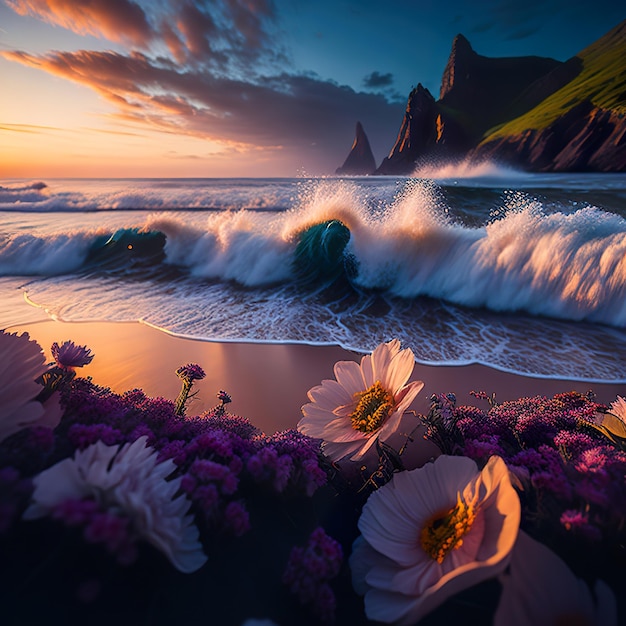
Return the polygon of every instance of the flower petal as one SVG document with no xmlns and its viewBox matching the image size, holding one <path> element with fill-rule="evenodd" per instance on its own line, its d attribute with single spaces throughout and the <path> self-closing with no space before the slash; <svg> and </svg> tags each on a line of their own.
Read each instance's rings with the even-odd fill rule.
<svg viewBox="0 0 626 626">
<path fill-rule="evenodd" d="M 415 364 L 415 358 L 413 352 L 409 349 L 404 349 L 399 352 L 392 358 L 390 363 L 386 369 L 384 375 L 384 381 L 381 379 L 382 384 L 395 395 L 406 383 L 412 375 Z"/>
<path fill-rule="evenodd" d="M 364 456 L 376 442 L 379 437 L 379 432 L 375 432 L 368 435 L 365 441 L 360 450 L 356 451 L 358 452 L 351 457 L 351 461 L 358 461 L 364 457 Z"/>
<path fill-rule="evenodd" d="M 378 345 L 372 353 L 371 358 L 372 375 L 373 381 L 379 380 L 385 388 L 390 389 L 385 383 L 388 377 L 388 372 L 392 364 L 394 357 L 398 354 L 400 347 L 400 343 L 397 339 L 393 341 Z"/>
<path fill-rule="evenodd" d="M 363 391 L 369 386 L 365 384 L 361 368 L 358 363 L 351 361 L 338 361 L 334 367 L 334 373 L 339 385 L 345 389 L 348 399 L 337 404 L 346 404 L 353 400 L 354 394 Z"/>
<path fill-rule="evenodd" d="M 575 622 L 612 626 L 617 624 L 617 615 L 615 598 L 612 592 L 599 580 L 597 605 L 594 601 L 589 588 L 583 580 L 577 578 L 562 560 L 546 546 L 536 541 L 520 530 L 512 556 L 509 574 L 501 577 L 503 588 L 499 604 L 494 617 L 494 626 L 521 626 L 527 624 L 546 623 Z"/>
<path fill-rule="evenodd" d="M 394 396 L 397 406 L 396 410 L 403 412 L 407 410 L 424 386 L 424 381 L 412 381 L 404 387 Z"/>
<path fill-rule="evenodd" d="M 346 404 L 352 401 L 352 395 L 347 392 L 343 386 L 336 381 L 330 380 L 323 380 L 321 384 L 309 390 L 308 395 L 310 400 L 331 411 L 337 406 Z"/>
<path fill-rule="evenodd" d="M 406 621 L 405 616 L 414 612 L 415 606 L 419 601 L 413 596 L 372 589 L 365 596 L 365 608 L 367 617 L 375 621 L 388 623 L 401 624 L 411 624 L 415 622 Z"/>
<path fill-rule="evenodd" d="M 340 443 L 334 442 L 325 442 L 323 444 L 322 449 L 325 455 L 332 461 L 338 461 L 357 450 L 361 447 L 361 441 Z"/>
</svg>

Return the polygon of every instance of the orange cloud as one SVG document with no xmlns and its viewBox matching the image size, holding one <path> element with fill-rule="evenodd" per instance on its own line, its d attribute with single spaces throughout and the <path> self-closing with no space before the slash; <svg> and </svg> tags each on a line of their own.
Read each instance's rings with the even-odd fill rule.
<svg viewBox="0 0 626 626">
<path fill-rule="evenodd" d="M 308 76 L 281 75 L 265 78 L 262 84 L 215 76 L 203 70 L 180 69 L 170 63 L 160 63 L 137 51 L 128 55 L 107 51 L 52 52 L 44 55 L 32 55 L 25 52 L 0 52 L 0 56 L 50 73 L 89 87 L 113 104 L 125 119 L 154 129 L 232 144 L 269 147 L 280 145 L 287 150 L 312 151 L 324 157 L 333 168 L 346 150 L 346 129 L 352 129 L 357 114 L 367 129 L 371 141 L 392 136 L 402 109 L 400 105 L 389 104 L 381 95 L 354 92 L 349 88 Z"/>
<path fill-rule="evenodd" d="M 77 2 L 73 0 L 7 0 L 7 5 L 20 15 L 29 15 L 38 17 L 51 24 L 58 25 L 81 34 L 89 34 L 106 38 L 113 41 L 128 42 L 146 48 L 155 35 L 141 6 L 130 0 L 90 0 L 86 2 Z"/>
</svg>

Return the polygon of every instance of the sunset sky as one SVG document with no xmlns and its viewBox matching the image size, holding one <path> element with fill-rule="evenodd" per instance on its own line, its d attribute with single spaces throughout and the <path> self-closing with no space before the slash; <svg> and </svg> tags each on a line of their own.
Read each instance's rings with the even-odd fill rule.
<svg viewBox="0 0 626 626">
<path fill-rule="evenodd" d="M 540 55 L 565 61 L 625 19 L 622 4 L 613 0 L 473 0 L 11 0 L 0 0 L 0 178 L 24 177 L 289 176 L 332 173 L 344 160 L 352 143 L 356 121 L 362 121 L 378 162 L 388 153 L 396 137 L 409 91 L 420 81 L 438 99 L 441 78 L 455 34 L 464 33 L 477 53 L 487 56 Z"/>
</svg>

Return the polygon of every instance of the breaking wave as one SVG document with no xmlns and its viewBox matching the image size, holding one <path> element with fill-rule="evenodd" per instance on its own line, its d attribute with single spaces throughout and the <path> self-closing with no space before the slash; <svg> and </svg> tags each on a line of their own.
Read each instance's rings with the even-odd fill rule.
<svg viewBox="0 0 626 626">
<path fill-rule="evenodd" d="M 51 234 L 11 234 L 0 241 L 0 275 L 56 275 L 99 271 L 140 277 L 145 274 L 169 276 L 172 269 L 197 280 L 232 281 L 247 288 L 290 283 L 307 290 L 341 282 L 342 288 L 409 300 L 424 296 L 464 306 L 502 312 L 516 311 L 569 320 L 585 320 L 620 327 L 626 327 L 626 219 L 591 206 L 576 210 L 546 212 L 542 203 L 523 194 L 510 194 L 488 223 L 472 228 L 451 217 L 440 189 L 433 183 L 418 180 L 404 186 L 391 202 L 372 202 L 362 190 L 348 183 L 326 182 L 309 187 L 290 211 L 268 214 L 252 211 L 218 212 L 193 223 L 167 213 L 151 215 L 140 228 L 128 228 L 110 232 L 81 230 Z"/>
</svg>

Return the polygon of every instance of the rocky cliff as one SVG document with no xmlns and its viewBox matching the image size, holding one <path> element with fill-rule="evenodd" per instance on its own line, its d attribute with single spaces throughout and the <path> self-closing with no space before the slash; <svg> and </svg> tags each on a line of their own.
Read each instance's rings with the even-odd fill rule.
<svg viewBox="0 0 626 626">
<path fill-rule="evenodd" d="M 337 169 L 335 173 L 339 175 L 363 175 L 372 174 L 376 168 L 376 163 L 371 149 L 370 144 L 361 122 L 357 122 L 354 142 L 348 155 L 342 166 Z"/>
<path fill-rule="evenodd" d="M 454 112 L 460 120 L 465 120 L 464 129 L 469 139 L 475 142 L 489 128 L 526 112 L 524 101 L 521 97 L 531 86 L 559 68 L 563 64 L 553 59 L 532 56 L 500 58 L 489 58 L 477 54 L 464 36 L 458 35 L 454 39 L 450 57 L 444 71 L 438 104 L 440 108 Z"/>
<path fill-rule="evenodd" d="M 533 171 L 569 171 L 626 172 L 626 117 L 594 106 L 588 99 L 568 111 L 542 130 L 527 130 L 517 135 L 511 135 L 483 143 L 468 154 L 471 160 L 481 161 L 487 159 L 501 162 Z"/>
<path fill-rule="evenodd" d="M 602 38 L 566 62 L 534 56 L 499 58 L 489 58 L 477 54 L 463 34 L 456 37 L 443 75 L 438 101 L 420 84 L 411 91 L 396 140 L 389 154 L 376 170 L 376 174 L 410 174 L 419 163 L 433 160 L 466 158 L 480 160 L 487 158 L 532 171 L 626 171 L 626 20 Z"/>
</svg>

